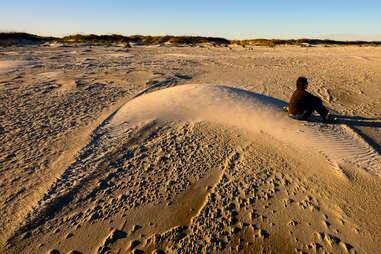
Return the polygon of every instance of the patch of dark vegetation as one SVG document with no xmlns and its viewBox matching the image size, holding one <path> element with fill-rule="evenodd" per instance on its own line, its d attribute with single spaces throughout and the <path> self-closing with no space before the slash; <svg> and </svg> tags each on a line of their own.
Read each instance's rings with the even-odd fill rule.
<svg viewBox="0 0 381 254">
<path fill-rule="evenodd" d="M 96 44 L 100 44 L 104 45 L 111 44 L 128 43 L 131 41 L 126 36 L 114 34 L 110 35 L 98 35 L 92 34 L 88 35 L 76 34 L 75 35 L 71 35 L 65 36 L 59 39 L 58 38 L 58 42 L 65 43 L 81 43 Z"/>
<path fill-rule="evenodd" d="M 53 41 L 58 39 L 59 38 L 51 37 L 45 37 L 27 33 L 17 32 L 10 32 L 6 33 L 0 33 L 0 46 L 7 46 L 22 45 L 41 44 L 47 42 Z"/>
<path fill-rule="evenodd" d="M 132 43 L 144 45 L 161 44 L 167 43 L 176 44 L 192 44 L 207 43 L 220 44 L 230 44 L 229 40 L 222 38 L 211 37 L 189 36 L 172 36 L 168 35 L 164 36 L 146 36 L 138 35 L 126 36 L 114 34 L 112 35 L 93 35 L 95 34 L 85 35 L 78 34 L 76 35 L 72 35 L 66 36 L 60 39 L 61 42 L 68 43 L 83 43 L 104 44 L 127 43 Z"/>
<path fill-rule="evenodd" d="M 234 40 L 230 43 L 245 46 L 264 46 L 273 47 L 281 45 L 293 45 L 305 47 L 317 45 L 348 46 L 354 45 L 361 46 L 381 46 L 381 41 L 339 41 L 327 39 L 309 39 L 306 38 L 302 39 L 291 39 L 287 40 L 275 39 L 262 39 L 240 40 Z"/>
<path fill-rule="evenodd" d="M 351 45 L 364 46 L 381 46 L 381 41 L 340 41 L 325 39 L 292 39 L 288 40 L 274 39 L 262 39 L 240 40 L 229 40 L 224 38 L 212 37 L 190 36 L 174 36 L 170 35 L 160 36 L 151 36 L 135 35 L 127 36 L 116 34 L 107 35 L 85 34 L 77 34 L 65 36 L 60 38 L 54 37 L 45 37 L 26 33 L 14 32 L 9 33 L 0 33 L 0 46 L 9 46 L 41 44 L 53 42 L 68 44 L 112 45 L 121 45 L 126 47 L 130 47 L 130 44 L 141 45 L 158 45 L 162 44 L 185 45 L 210 44 L 216 46 L 225 46 L 232 44 L 243 46 L 264 46 L 273 47 L 281 45 L 293 45 L 305 47 L 317 45 L 336 46 L 347 46 Z"/>
</svg>

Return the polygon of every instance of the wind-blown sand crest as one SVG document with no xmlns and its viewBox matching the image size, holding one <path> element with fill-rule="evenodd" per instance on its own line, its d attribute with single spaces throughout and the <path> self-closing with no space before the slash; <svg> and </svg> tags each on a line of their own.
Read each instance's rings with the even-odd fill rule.
<svg viewBox="0 0 381 254">
<path fill-rule="evenodd" d="M 329 126 L 319 123 L 309 123 L 292 120 L 280 109 L 285 103 L 270 97 L 235 88 L 221 86 L 201 85 L 187 85 L 167 89 L 140 97 L 126 104 L 113 118 L 111 125 L 116 126 L 125 124 L 130 125 L 136 125 L 153 120 L 176 121 L 206 121 L 244 129 L 254 132 L 263 132 L 285 143 L 298 147 L 302 150 L 322 153 L 336 165 L 343 163 L 351 163 L 355 164 L 363 169 L 378 175 L 381 173 L 381 160 L 379 154 L 354 132 L 347 128 L 333 125 Z"/>
</svg>

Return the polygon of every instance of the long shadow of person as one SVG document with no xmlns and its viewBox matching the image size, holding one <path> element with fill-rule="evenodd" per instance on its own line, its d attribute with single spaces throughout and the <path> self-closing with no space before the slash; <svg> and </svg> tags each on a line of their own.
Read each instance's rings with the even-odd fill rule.
<svg viewBox="0 0 381 254">
<path fill-rule="evenodd" d="M 380 154 L 381 154 L 381 142 L 378 141 L 372 138 L 373 135 L 369 135 L 369 131 L 374 133 L 375 131 L 381 135 L 381 118 L 376 117 L 374 118 L 369 118 L 358 116 L 349 116 L 337 114 L 331 114 L 334 120 L 332 123 L 323 123 L 321 117 L 315 114 L 314 114 L 304 121 L 332 125 L 330 124 L 337 125 L 345 125 L 349 127 L 354 131 L 362 138 Z"/>
<path fill-rule="evenodd" d="M 370 130 L 367 128 L 373 129 L 372 132 L 375 131 L 381 133 L 381 118 L 369 118 L 358 116 L 352 116 L 338 115 L 339 114 L 332 116 L 336 119 L 335 120 L 334 124 L 344 124 L 351 128 L 353 130 L 359 135 L 371 146 L 380 154 L 381 154 L 381 142 L 380 142 L 376 140 L 371 137 L 368 132 Z"/>
<path fill-rule="evenodd" d="M 381 128 L 381 118 L 368 118 L 357 116 L 352 116 L 338 115 L 332 114 L 332 115 L 335 119 L 335 124 L 345 124 L 351 127 L 360 127 L 360 126 L 364 127 Z"/>
</svg>

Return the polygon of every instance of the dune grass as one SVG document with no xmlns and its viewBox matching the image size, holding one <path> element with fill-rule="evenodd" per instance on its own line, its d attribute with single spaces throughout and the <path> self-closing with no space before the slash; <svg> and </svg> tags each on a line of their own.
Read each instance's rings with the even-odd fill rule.
<svg viewBox="0 0 381 254">
<path fill-rule="evenodd" d="M 189 36 L 173 36 L 169 35 L 163 36 L 147 36 L 139 35 L 125 36 L 116 34 L 110 35 L 93 35 L 95 34 L 85 35 L 78 34 L 66 36 L 58 40 L 68 43 L 72 42 L 77 43 L 136 43 L 148 45 L 155 44 L 169 43 L 176 44 L 192 44 L 207 43 L 224 44 L 228 44 L 231 42 L 229 40 L 222 38 L 209 37 Z"/>
<path fill-rule="evenodd" d="M 245 46 L 267 46 L 272 47 L 282 45 L 288 45 L 305 46 L 312 45 L 310 46 L 317 45 L 326 45 L 347 46 L 351 45 L 364 46 L 381 46 L 381 41 L 341 41 L 325 39 L 310 39 L 304 38 L 302 39 L 292 39 L 288 40 L 274 39 L 260 39 L 242 40 L 238 40 L 230 41 L 234 44 Z"/>
<path fill-rule="evenodd" d="M 295 45 L 300 46 L 323 45 L 343 46 L 347 45 L 368 46 L 381 46 L 381 41 L 343 41 L 314 39 L 293 39 L 289 40 L 271 39 L 232 40 L 229 40 L 224 38 L 195 36 L 174 36 L 170 35 L 160 36 L 153 36 L 135 35 L 127 36 L 116 34 L 107 35 L 85 34 L 77 34 L 60 37 L 45 37 L 27 33 L 13 32 L 9 32 L 7 33 L 0 33 L 0 46 L 26 45 L 33 44 L 42 44 L 48 42 L 69 43 L 83 43 L 95 45 L 108 45 L 123 44 L 127 46 L 131 43 L 143 45 L 172 44 L 194 45 L 198 44 L 207 43 L 214 45 L 225 46 L 230 44 L 244 46 L 264 46 L 273 47 L 281 45 Z"/>
<path fill-rule="evenodd" d="M 8 32 L 6 33 L 0 33 L 0 46 L 6 46 L 32 44 L 39 44 L 50 41 L 56 40 L 58 38 L 52 37 L 45 37 L 27 33 L 17 32 Z"/>
</svg>

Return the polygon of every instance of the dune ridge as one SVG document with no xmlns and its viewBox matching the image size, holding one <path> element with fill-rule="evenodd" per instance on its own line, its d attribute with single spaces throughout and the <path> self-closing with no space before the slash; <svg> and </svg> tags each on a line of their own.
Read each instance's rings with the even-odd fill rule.
<svg viewBox="0 0 381 254">
<path fill-rule="evenodd" d="M 336 165 L 343 163 L 353 163 L 365 170 L 377 175 L 381 174 L 381 162 L 380 155 L 368 144 L 351 129 L 333 125 L 329 126 L 319 123 L 305 123 L 292 120 L 280 109 L 285 103 L 270 97 L 235 88 L 209 85 L 187 85 L 179 87 L 170 88 L 138 98 L 122 107 L 111 122 L 111 126 L 123 124 L 132 125 L 152 119 L 194 121 L 206 121 L 233 126 L 237 128 L 243 128 L 250 131 L 267 133 L 277 139 L 295 146 L 302 146 L 306 149 L 322 153 Z"/>
</svg>

